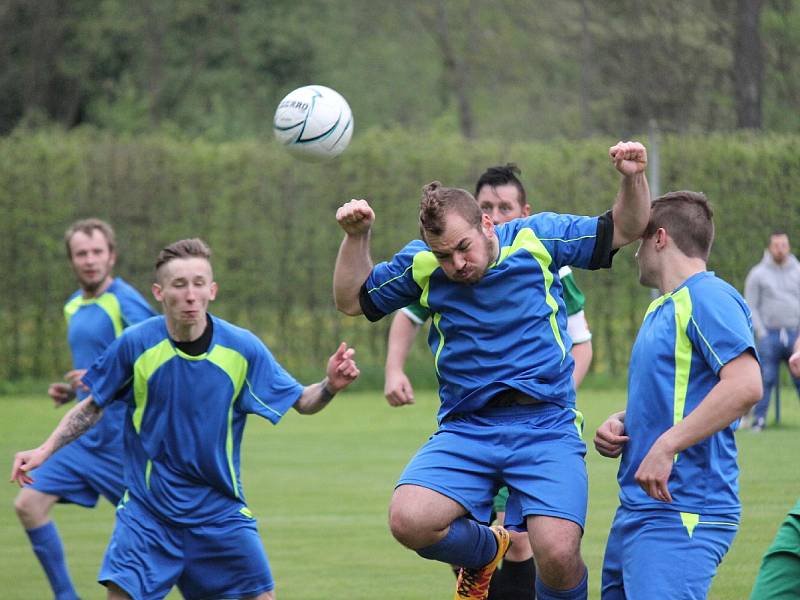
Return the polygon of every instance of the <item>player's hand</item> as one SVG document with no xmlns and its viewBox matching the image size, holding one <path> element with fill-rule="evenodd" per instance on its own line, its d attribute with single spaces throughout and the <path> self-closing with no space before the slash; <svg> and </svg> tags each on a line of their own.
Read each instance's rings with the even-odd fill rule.
<svg viewBox="0 0 800 600">
<path fill-rule="evenodd" d="M 658 439 L 646 455 L 635 474 L 635 479 L 649 497 L 664 502 L 672 502 L 672 497 L 669 491 L 667 483 L 672 469 L 675 452 Z"/>
<path fill-rule="evenodd" d="M 597 429 L 594 439 L 594 444 L 598 453 L 605 457 L 614 458 L 618 457 L 622 452 L 629 438 L 625 433 L 624 423 L 616 413 L 610 417 Z"/>
<path fill-rule="evenodd" d="M 395 371 L 387 371 L 385 374 L 385 382 L 384 393 L 389 405 L 397 407 L 410 404 L 414 404 L 414 395 L 413 388 L 409 379 L 405 373 L 401 370 Z"/>
<path fill-rule="evenodd" d="M 641 143 L 635 142 L 624 142 L 620 141 L 614 146 L 609 149 L 609 155 L 616 169 L 625 176 L 632 176 L 644 172 L 647 164 L 647 155 L 645 147 Z"/>
<path fill-rule="evenodd" d="M 89 388 L 83 384 L 82 379 L 88 369 L 74 369 L 67 372 L 64 377 L 74 391 L 79 391 L 90 392 Z"/>
<path fill-rule="evenodd" d="M 33 478 L 27 473 L 39 466 L 47 459 L 48 455 L 42 448 L 39 448 L 16 453 L 11 474 L 10 482 L 17 482 L 20 487 L 33 483 Z"/>
<path fill-rule="evenodd" d="M 49 385 L 48 390 L 48 394 L 54 402 L 54 405 L 57 407 L 69 402 L 75 398 L 76 394 L 71 384 L 62 382 L 57 382 Z"/>
<path fill-rule="evenodd" d="M 793 376 L 800 379 L 800 350 L 792 354 L 788 360 L 789 368 Z"/>
<path fill-rule="evenodd" d="M 363 235 L 368 233 L 375 220 L 375 213 L 366 200 L 360 199 L 353 199 L 339 208 L 336 213 L 337 222 L 348 235 Z"/>
<path fill-rule="evenodd" d="M 328 380 L 328 385 L 334 393 L 338 392 L 346 387 L 351 383 L 359 376 L 360 372 L 353 358 L 356 349 L 351 348 L 344 342 L 342 342 L 335 353 L 329 359 L 326 373 Z"/>
</svg>

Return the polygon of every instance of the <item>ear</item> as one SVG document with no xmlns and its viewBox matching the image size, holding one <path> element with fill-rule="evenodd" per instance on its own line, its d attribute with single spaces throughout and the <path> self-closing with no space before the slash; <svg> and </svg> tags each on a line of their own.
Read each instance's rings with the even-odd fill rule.
<svg viewBox="0 0 800 600">
<path fill-rule="evenodd" d="M 157 283 L 153 283 L 151 287 L 151 291 L 153 295 L 157 302 L 163 302 L 163 296 L 162 289 L 161 285 Z"/>
<path fill-rule="evenodd" d="M 530 210 L 531 210 L 530 206 L 527 202 L 522 208 L 522 218 L 530 216 Z"/>
<path fill-rule="evenodd" d="M 483 213 L 481 217 L 481 227 L 484 233 L 489 240 L 494 236 L 494 225 L 492 220 L 490 216 L 485 213 Z"/>
<path fill-rule="evenodd" d="M 658 228 L 655 233 L 655 248 L 658 250 L 663 250 L 667 244 L 668 238 L 669 236 L 664 228 Z"/>
<path fill-rule="evenodd" d="M 216 282 L 212 282 L 210 286 L 210 291 L 209 300 L 211 301 L 215 300 L 217 294 L 218 288 L 218 286 Z"/>
<path fill-rule="evenodd" d="M 116 253 L 112 251 L 110 254 L 109 260 L 109 264 L 111 268 L 112 267 L 115 265 L 116 261 Z"/>
</svg>

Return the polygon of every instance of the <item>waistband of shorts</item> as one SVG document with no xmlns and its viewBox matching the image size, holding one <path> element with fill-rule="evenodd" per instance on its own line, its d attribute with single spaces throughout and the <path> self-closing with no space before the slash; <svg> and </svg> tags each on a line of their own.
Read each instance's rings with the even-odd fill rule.
<svg viewBox="0 0 800 600">
<path fill-rule="evenodd" d="M 457 412 L 449 414 L 441 423 L 472 415 L 483 416 L 495 416 L 542 413 L 563 411 L 566 407 L 549 401 L 541 400 L 514 389 L 509 389 L 501 392 L 492 397 L 488 402 L 478 409 L 467 412 Z"/>
</svg>

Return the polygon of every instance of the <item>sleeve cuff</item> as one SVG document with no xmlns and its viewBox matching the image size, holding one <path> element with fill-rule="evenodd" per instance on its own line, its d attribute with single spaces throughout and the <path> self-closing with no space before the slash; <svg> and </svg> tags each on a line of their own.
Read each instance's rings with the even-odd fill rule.
<svg viewBox="0 0 800 600">
<path fill-rule="evenodd" d="M 610 268 L 614 256 L 618 250 L 612 248 L 614 233 L 614 224 L 611 210 L 607 211 L 598 217 L 595 246 L 588 269 L 595 270 L 602 268 Z"/>
<path fill-rule="evenodd" d="M 359 303 L 363 313 L 370 322 L 375 322 L 383 318 L 387 314 L 377 308 L 368 293 L 366 283 L 365 281 L 360 290 L 359 297 Z"/>
</svg>

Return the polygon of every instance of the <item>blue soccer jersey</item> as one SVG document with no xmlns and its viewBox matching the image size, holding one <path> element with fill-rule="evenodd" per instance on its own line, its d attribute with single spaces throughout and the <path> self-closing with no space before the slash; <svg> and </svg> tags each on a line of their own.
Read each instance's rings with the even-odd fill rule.
<svg viewBox="0 0 800 600">
<path fill-rule="evenodd" d="M 208 351 L 200 356 L 190 356 L 177 349 L 169 338 L 164 317 L 158 317 L 125 331 L 84 377 L 95 402 L 103 408 L 119 398 L 128 404 L 125 422 L 125 478 L 129 493 L 166 521 L 178 525 L 197 525 L 214 522 L 239 513 L 248 514 L 240 480 L 240 446 L 247 414 L 255 413 L 276 424 L 301 395 L 304 388 L 277 363 L 263 343 L 251 333 L 212 316 L 213 334 Z M 133 394 L 118 394 L 128 386 L 132 386 Z"/>
<path fill-rule="evenodd" d="M 501 251 L 481 280 L 472 285 L 449 280 L 426 244 L 418 240 L 412 241 L 389 261 L 375 265 L 362 289 L 361 304 L 366 317 L 374 321 L 417 300 L 433 315 L 428 339 L 440 385 L 439 392 L 442 404 L 438 416 L 440 421 L 451 413 L 476 411 L 501 390 L 514 388 L 538 399 L 569 407 L 574 406 L 575 396 L 572 380 L 573 360 L 569 352 L 571 343 L 566 334 L 567 315 L 558 271 L 564 264 L 593 269 L 611 265 L 613 224 L 609 213 L 601 217 L 584 217 L 542 213 L 494 227 Z"/>
<path fill-rule="evenodd" d="M 632 350 L 629 368 L 628 399 L 625 417 L 626 433 L 630 438 L 625 446 L 618 474 L 621 504 L 630 509 L 663 508 L 693 513 L 714 514 L 736 514 L 740 512 L 737 456 L 733 424 L 676 455 L 668 484 L 673 503 L 660 502 L 646 495 L 634 478 L 637 469 L 658 437 L 693 411 L 719 381 L 719 371 L 727 363 L 748 351 L 755 353 L 749 308 L 738 292 L 711 272 L 702 272 L 692 276 L 674 291 L 658 298 L 650 304 Z"/>
<path fill-rule="evenodd" d="M 115 339 L 128 327 L 151 317 L 156 314 L 142 296 L 130 285 L 120 278 L 115 278 L 103 294 L 95 298 L 84 298 L 80 289 L 72 294 L 64 306 L 64 313 L 67 324 L 67 337 L 72 356 L 73 369 L 88 369 Z M 75 442 L 88 448 L 94 448 L 109 443 L 117 442 L 121 448 L 122 438 L 121 434 L 124 407 L 113 409 L 88 433 Z M 87 393 L 79 389 L 77 395 L 80 400 L 86 397 Z"/>
</svg>

